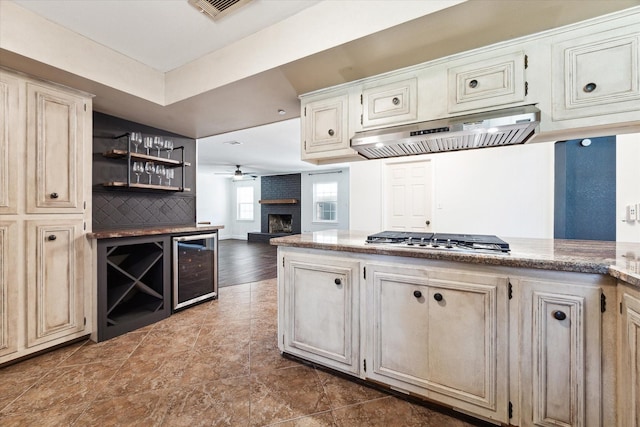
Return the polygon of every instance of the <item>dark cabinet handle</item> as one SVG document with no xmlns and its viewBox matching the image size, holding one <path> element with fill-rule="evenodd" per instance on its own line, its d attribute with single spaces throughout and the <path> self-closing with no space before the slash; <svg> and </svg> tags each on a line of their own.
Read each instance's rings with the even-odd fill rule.
<svg viewBox="0 0 640 427">
<path fill-rule="evenodd" d="M 597 87 L 597 86 L 595 83 L 591 82 L 587 84 L 586 84 L 583 89 L 584 92 L 589 93 L 593 92 Z"/>
<path fill-rule="evenodd" d="M 54 192 L 50 194 L 50 197 L 53 199 L 57 199 L 59 197 L 58 193 Z"/>
<path fill-rule="evenodd" d="M 336 278 L 334 281 L 335 284 L 338 285 L 342 284 L 342 282 L 340 278 Z"/>
<path fill-rule="evenodd" d="M 468 84 L 470 88 L 476 88 L 478 85 L 478 81 L 475 79 L 472 80 L 468 82 L 470 83 Z"/>
<path fill-rule="evenodd" d="M 416 289 L 413 293 L 413 296 L 416 298 L 421 298 L 422 296 L 422 295 L 421 291 L 417 290 Z"/>
<path fill-rule="evenodd" d="M 335 131 L 333 129 L 329 129 L 328 132 L 328 133 L 330 136 L 334 136 L 335 135 Z"/>
<path fill-rule="evenodd" d="M 438 293 L 435 293 L 434 296 L 433 296 L 435 300 L 439 302 L 443 300 L 443 298 L 442 294 Z"/>
<path fill-rule="evenodd" d="M 48 238 L 49 241 L 55 241 L 57 237 L 55 236 L 57 235 L 49 235 Z"/>
<path fill-rule="evenodd" d="M 552 315 L 555 319 L 560 321 L 565 320 L 567 316 L 566 315 L 564 312 L 557 310 L 553 312 Z"/>
<path fill-rule="evenodd" d="M 395 106 L 396 105 L 400 104 L 400 101 L 398 97 L 394 97 L 392 100 L 392 102 Z"/>
</svg>

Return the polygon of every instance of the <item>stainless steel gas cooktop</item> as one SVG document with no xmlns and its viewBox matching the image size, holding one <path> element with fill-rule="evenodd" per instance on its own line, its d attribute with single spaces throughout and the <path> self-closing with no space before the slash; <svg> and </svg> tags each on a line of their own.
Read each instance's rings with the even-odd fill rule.
<svg viewBox="0 0 640 427">
<path fill-rule="evenodd" d="M 397 231 L 384 231 L 366 237 L 366 242 L 370 244 L 383 244 L 413 248 L 467 251 L 475 252 L 506 253 L 510 251 L 509 244 L 496 236 L 490 235 L 457 234 L 445 233 L 413 232 Z"/>
</svg>

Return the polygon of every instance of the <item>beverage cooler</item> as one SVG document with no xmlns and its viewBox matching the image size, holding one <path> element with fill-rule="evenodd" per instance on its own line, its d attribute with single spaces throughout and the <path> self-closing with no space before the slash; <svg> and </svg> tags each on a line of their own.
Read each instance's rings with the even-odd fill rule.
<svg viewBox="0 0 640 427">
<path fill-rule="evenodd" d="M 208 299 L 216 299 L 218 292 L 218 272 L 217 257 L 218 246 L 217 233 L 210 233 L 173 237 L 173 312 Z"/>
</svg>

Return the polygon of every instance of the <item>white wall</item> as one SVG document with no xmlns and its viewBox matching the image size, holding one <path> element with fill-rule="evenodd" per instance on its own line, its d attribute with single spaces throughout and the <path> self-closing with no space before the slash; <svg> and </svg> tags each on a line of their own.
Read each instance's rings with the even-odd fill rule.
<svg viewBox="0 0 640 427">
<path fill-rule="evenodd" d="M 617 174 L 616 179 L 616 240 L 624 242 L 640 242 L 640 221 L 630 222 L 622 221 L 626 219 L 626 206 L 630 204 L 640 204 L 640 134 L 635 134 L 621 135 L 617 136 L 616 157 Z"/>
<path fill-rule="evenodd" d="M 219 231 L 219 239 L 231 238 L 231 219 L 230 215 L 231 209 L 230 204 L 231 200 L 229 178 L 216 175 L 210 167 L 198 165 L 196 177 L 197 182 L 196 187 L 196 214 L 197 222 L 209 221 L 213 225 L 223 225 L 225 228 Z"/>
<path fill-rule="evenodd" d="M 260 206 L 258 202 L 260 195 L 260 180 L 234 181 L 228 177 L 216 175 L 212 169 L 205 165 L 199 165 L 197 172 L 196 212 L 197 222 L 209 221 L 213 225 L 223 225 L 224 229 L 219 231 L 219 239 L 247 239 L 247 232 L 260 232 Z M 254 221 L 236 221 L 236 186 L 252 186 L 254 190 Z"/>
<path fill-rule="evenodd" d="M 539 143 L 519 146 L 462 151 L 419 156 L 425 159 L 430 158 L 434 167 L 434 205 L 432 230 L 439 232 L 473 233 L 536 238 L 553 238 L 553 143 Z M 373 160 L 351 164 L 351 230 L 380 231 L 382 226 L 382 180 L 386 160 Z"/>
<path fill-rule="evenodd" d="M 311 232 L 332 229 L 349 229 L 350 221 L 349 203 L 350 197 L 349 179 L 350 175 L 348 168 L 333 170 L 326 170 L 315 172 L 307 172 L 301 174 L 301 228 L 302 232 Z M 338 182 L 338 204 L 337 217 L 338 221 L 335 223 L 323 223 L 313 222 L 313 185 L 318 182 Z"/>
</svg>

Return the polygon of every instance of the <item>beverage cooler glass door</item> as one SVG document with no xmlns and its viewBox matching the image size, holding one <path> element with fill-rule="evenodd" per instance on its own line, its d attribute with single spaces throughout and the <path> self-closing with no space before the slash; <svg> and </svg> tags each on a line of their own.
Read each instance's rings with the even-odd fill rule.
<svg viewBox="0 0 640 427">
<path fill-rule="evenodd" d="M 173 310 L 177 310 L 204 300 L 217 298 L 218 278 L 217 253 L 218 249 L 217 233 L 173 237 Z"/>
</svg>

